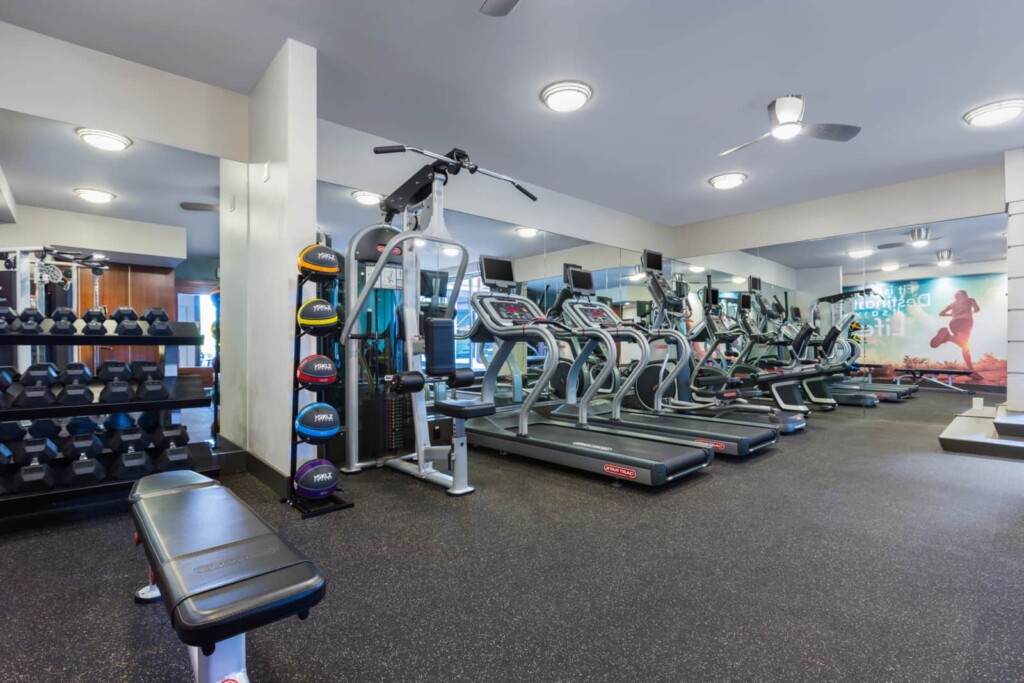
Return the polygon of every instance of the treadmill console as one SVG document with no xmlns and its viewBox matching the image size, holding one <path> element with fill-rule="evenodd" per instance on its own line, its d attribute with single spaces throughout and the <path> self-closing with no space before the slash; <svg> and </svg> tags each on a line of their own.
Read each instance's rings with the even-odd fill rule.
<svg viewBox="0 0 1024 683">
<path fill-rule="evenodd" d="M 620 319 L 605 305 L 600 303 L 577 301 L 573 301 L 565 304 L 573 309 L 584 326 L 593 328 L 616 327 L 621 323 Z"/>
<path fill-rule="evenodd" d="M 490 316 L 498 325 L 509 327 L 531 323 L 538 318 L 543 318 L 542 314 L 531 301 L 523 298 L 515 297 L 494 296 L 485 298 L 482 302 Z"/>
<path fill-rule="evenodd" d="M 683 308 L 683 302 L 661 273 L 651 272 L 649 274 L 650 289 L 658 302 L 663 304 L 666 310 L 673 312 L 680 312 Z"/>
</svg>

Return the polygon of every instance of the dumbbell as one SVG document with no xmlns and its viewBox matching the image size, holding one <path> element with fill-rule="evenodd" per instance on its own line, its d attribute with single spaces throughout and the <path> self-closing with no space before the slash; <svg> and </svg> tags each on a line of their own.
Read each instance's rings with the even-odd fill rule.
<svg viewBox="0 0 1024 683">
<path fill-rule="evenodd" d="M 137 360 L 131 362 L 131 371 L 133 378 L 137 381 L 136 398 L 140 400 L 162 400 L 168 398 L 169 394 L 167 389 L 162 380 L 163 373 L 159 363 L 153 361 Z"/>
<path fill-rule="evenodd" d="M 111 432 L 130 428 L 136 426 L 136 421 L 129 413 L 111 413 L 103 423 L 103 427 L 106 432 Z"/>
<path fill-rule="evenodd" d="M 76 416 L 67 421 L 66 427 L 67 433 L 72 436 L 87 434 L 95 434 L 99 429 L 99 425 L 94 418 L 87 416 Z"/>
<path fill-rule="evenodd" d="M 59 374 L 55 365 L 51 363 L 41 363 L 30 366 L 21 376 L 19 381 L 20 392 L 17 385 L 12 385 L 8 392 L 13 399 L 13 405 L 21 407 L 43 407 L 51 405 L 57 400 L 51 389 Z"/>
<path fill-rule="evenodd" d="M 4 443 L 0 443 L 0 466 L 7 466 L 13 464 L 13 453 L 10 447 Z"/>
<path fill-rule="evenodd" d="M 135 393 L 128 381 L 131 377 L 131 369 L 122 361 L 112 360 L 102 362 L 97 370 L 96 376 L 106 383 L 99 396 L 101 402 L 126 402 L 134 399 Z"/>
<path fill-rule="evenodd" d="M 114 312 L 111 317 L 117 324 L 115 331 L 117 335 L 126 336 L 138 336 L 142 334 L 142 329 L 138 321 L 138 316 L 134 308 L 129 306 L 119 306 Z"/>
<path fill-rule="evenodd" d="M 138 426 L 124 429 L 118 430 L 107 435 L 106 445 L 112 452 L 112 457 L 109 468 L 109 472 L 112 477 L 122 480 L 139 478 L 154 472 L 154 466 L 151 458 L 146 451 L 150 440 Z"/>
<path fill-rule="evenodd" d="M 23 426 L 18 422 L 9 421 L 0 423 L 0 443 L 10 444 L 20 441 L 26 437 L 27 432 Z"/>
<path fill-rule="evenodd" d="M 15 310 L 9 306 L 0 306 L 0 335 L 17 331 L 17 326 L 14 324 L 17 319 L 17 314 Z"/>
<path fill-rule="evenodd" d="M 82 331 L 86 335 L 106 335 L 107 331 L 104 325 L 106 317 L 103 307 L 90 307 L 82 317 L 86 324 Z"/>
<path fill-rule="evenodd" d="M 30 438 L 19 443 L 12 451 L 14 461 L 21 465 L 12 478 L 12 489 L 17 492 L 36 491 L 50 489 L 56 484 L 56 475 L 50 464 L 57 456 L 57 449 L 51 440 L 46 438 Z"/>
<path fill-rule="evenodd" d="M 183 425 L 166 425 L 159 427 L 151 433 L 152 447 L 160 451 L 155 463 L 157 469 L 161 471 L 185 469 L 190 469 L 194 468 L 194 462 L 187 447 L 189 436 L 187 427 Z"/>
<path fill-rule="evenodd" d="M 81 486 L 101 482 L 106 476 L 106 471 L 99 459 L 100 455 L 104 449 L 103 444 L 96 434 L 81 434 L 69 438 L 61 448 L 63 459 L 71 461 L 58 470 L 58 479 L 65 486 Z"/>
<path fill-rule="evenodd" d="M 38 419 L 31 422 L 28 429 L 28 434 L 30 438 L 46 438 L 51 440 L 55 443 L 59 442 L 59 438 L 63 428 L 53 419 L 45 418 L 47 419 Z"/>
<path fill-rule="evenodd" d="M 49 330 L 51 334 L 70 335 L 77 333 L 74 323 L 77 319 L 77 315 L 72 308 L 65 306 L 54 308 L 50 317 L 54 322 L 53 326 Z"/>
<path fill-rule="evenodd" d="M 74 362 L 67 364 L 60 374 L 57 381 L 62 384 L 62 388 L 57 397 L 58 403 L 69 405 L 80 405 L 91 404 L 94 400 L 94 395 L 88 384 L 92 379 L 92 373 L 87 364 Z"/>
<path fill-rule="evenodd" d="M 39 309 L 34 307 L 30 307 L 22 310 L 19 319 L 21 323 L 19 331 L 24 334 L 37 334 L 41 332 L 40 324 L 42 323 L 45 317 Z"/>
<path fill-rule="evenodd" d="M 0 407 L 7 407 L 8 403 L 6 391 L 16 382 L 17 375 L 16 369 L 10 366 L 2 366 L 0 369 Z"/>
<path fill-rule="evenodd" d="M 142 314 L 141 319 L 149 324 L 148 333 L 152 336 L 168 336 L 173 335 L 173 331 L 170 326 L 168 313 L 163 308 L 147 308 Z"/>
</svg>

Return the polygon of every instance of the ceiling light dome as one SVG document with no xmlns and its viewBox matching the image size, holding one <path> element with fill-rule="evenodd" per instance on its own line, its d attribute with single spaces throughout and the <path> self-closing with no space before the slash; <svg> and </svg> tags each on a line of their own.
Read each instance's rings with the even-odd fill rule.
<svg viewBox="0 0 1024 683">
<path fill-rule="evenodd" d="M 75 188 L 74 193 L 82 199 L 87 202 L 100 204 L 105 203 L 109 203 L 117 197 L 113 193 L 102 190 L 83 188 Z"/>
<path fill-rule="evenodd" d="M 518 227 L 514 230 L 520 237 L 527 238 L 533 238 L 537 236 L 540 232 L 537 228 L 523 227 Z"/>
<path fill-rule="evenodd" d="M 952 250 L 946 249 L 937 251 L 937 265 L 940 267 L 948 267 L 952 265 L 953 261 L 953 254 Z"/>
<path fill-rule="evenodd" d="M 105 151 L 123 151 L 134 143 L 130 138 L 111 132 L 87 128 L 79 128 L 75 132 L 80 138 L 84 142 L 95 148 Z"/>
<path fill-rule="evenodd" d="M 693 273 L 702 273 L 707 269 L 703 266 L 695 265 L 689 265 L 688 270 Z"/>
<path fill-rule="evenodd" d="M 365 191 L 353 191 L 352 195 L 358 203 L 368 206 L 374 205 L 378 205 L 383 198 L 382 195 L 376 193 Z"/>
<path fill-rule="evenodd" d="M 786 123 L 782 123 L 771 130 L 771 135 L 775 138 L 781 140 L 789 140 L 799 135 L 802 129 L 802 124 L 798 122 L 788 122 Z"/>
<path fill-rule="evenodd" d="M 900 266 L 898 263 L 886 263 L 881 266 L 881 270 L 884 272 L 893 272 L 899 270 Z"/>
<path fill-rule="evenodd" d="M 746 174 L 738 172 L 731 172 L 714 176 L 708 180 L 709 184 L 716 189 L 723 190 L 733 189 L 743 184 L 746 180 L 748 176 Z"/>
<path fill-rule="evenodd" d="M 926 227 L 922 227 L 916 228 L 910 233 L 910 245 L 916 248 L 921 248 L 927 246 L 929 243 L 929 229 Z"/>
<path fill-rule="evenodd" d="M 874 254 L 874 249 L 870 248 L 863 249 L 857 250 L 852 250 L 848 252 L 848 256 L 855 259 L 862 258 L 860 259 L 866 258 Z"/>
<path fill-rule="evenodd" d="M 451 246 L 447 246 L 442 248 L 442 254 L 446 256 L 453 257 L 459 256 L 463 252 L 459 247 Z"/>
<path fill-rule="evenodd" d="M 733 276 L 731 279 L 732 283 L 737 284 L 742 284 L 746 282 L 746 278 L 745 278 L 741 276 Z"/>
<path fill-rule="evenodd" d="M 554 83 L 543 89 L 540 96 L 545 105 L 555 112 L 564 113 L 572 112 L 580 109 L 588 103 L 594 93 L 590 85 L 577 81 L 563 81 Z"/>
<path fill-rule="evenodd" d="M 996 126 L 1010 121 L 1018 117 L 1024 110 L 1024 99 L 1009 99 L 984 105 L 971 110 L 964 114 L 963 119 L 967 124 L 976 127 L 987 127 Z"/>
</svg>

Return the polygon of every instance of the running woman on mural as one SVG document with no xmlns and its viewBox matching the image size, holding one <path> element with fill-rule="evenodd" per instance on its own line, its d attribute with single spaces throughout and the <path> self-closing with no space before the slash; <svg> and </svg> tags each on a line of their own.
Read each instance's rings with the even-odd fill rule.
<svg viewBox="0 0 1024 683">
<path fill-rule="evenodd" d="M 931 347 L 936 348 L 950 341 L 961 348 L 964 361 L 967 369 L 971 371 L 971 377 L 975 379 L 982 379 L 981 375 L 975 371 L 970 350 L 970 338 L 974 323 L 973 315 L 981 310 L 975 299 L 969 296 L 965 290 L 958 290 L 954 295 L 953 301 L 942 310 L 938 315 L 942 317 L 951 317 L 948 327 L 941 328 L 931 341 Z"/>
</svg>

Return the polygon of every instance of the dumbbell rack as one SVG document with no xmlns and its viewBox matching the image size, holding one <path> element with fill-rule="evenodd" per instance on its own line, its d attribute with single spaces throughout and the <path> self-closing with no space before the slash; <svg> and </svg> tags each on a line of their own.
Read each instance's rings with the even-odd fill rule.
<svg viewBox="0 0 1024 683">
<path fill-rule="evenodd" d="M 281 501 L 302 512 L 303 519 L 353 507 L 353 503 L 339 496 L 340 489 L 322 501 L 309 500 L 297 495 L 295 488 L 295 478 L 298 466 L 298 447 L 301 442 L 296 427 L 296 420 L 299 410 L 299 396 L 302 391 L 315 392 L 319 398 L 319 393 L 327 386 L 312 388 L 300 387 L 298 381 L 298 370 L 302 355 L 301 342 L 306 333 L 297 322 L 298 312 L 302 305 L 303 287 L 309 280 L 307 276 L 299 275 L 296 293 L 296 319 L 292 376 L 293 385 L 291 427 L 290 473 L 288 480 L 288 495 Z M 321 443 L 316 445 L 318 459 L 325 458 L 326 444 Z M 344 432 L 344 426 L 338 436 Z"/>
<path fill-rule="evenodd" d="M 168 398 L 157 400 L 134 400 L 126 402 L 99 402 L 97 389 L 93 403 L 81 405 L 56 404 L 40 407 L 13 406 L 0 409 L 0 422 L 62 418 L 113 413 L 163 411 L 210 406 L 210 399 L 204 392 L 199 376 L 166 377 L 163 381 L 168 390 Z M 40 325 L 40 333 L 28 334 L 15 331 L 0 335 L 0 346 L 201 346 L 203 337 L 194 323 L 170 322 L 171 335 L 149 336 L 149 324 L 141 320 L 142 335 L 117 335 L 115 321 L 104 322 L 107 333 L 103 335 L 82 335 L 85 324 L 82 320 L 75 321 L 76 334 L 50 334 L 54 321 L 46 318 Z M 135 481 L 109 479 L 98 483 L 74 487 L 58 486 L 46 491 L 0 494 L 0 517 L 45 509 L 55 503 L 92 498 L 104 498 L 113 494 L 129 491 Z M 208 476 L 218 477 L 220 468 L 214 461 L 209 443 L 197 441 L 186 446 L 196 465 L 195 470 Z"/>
</svg>

